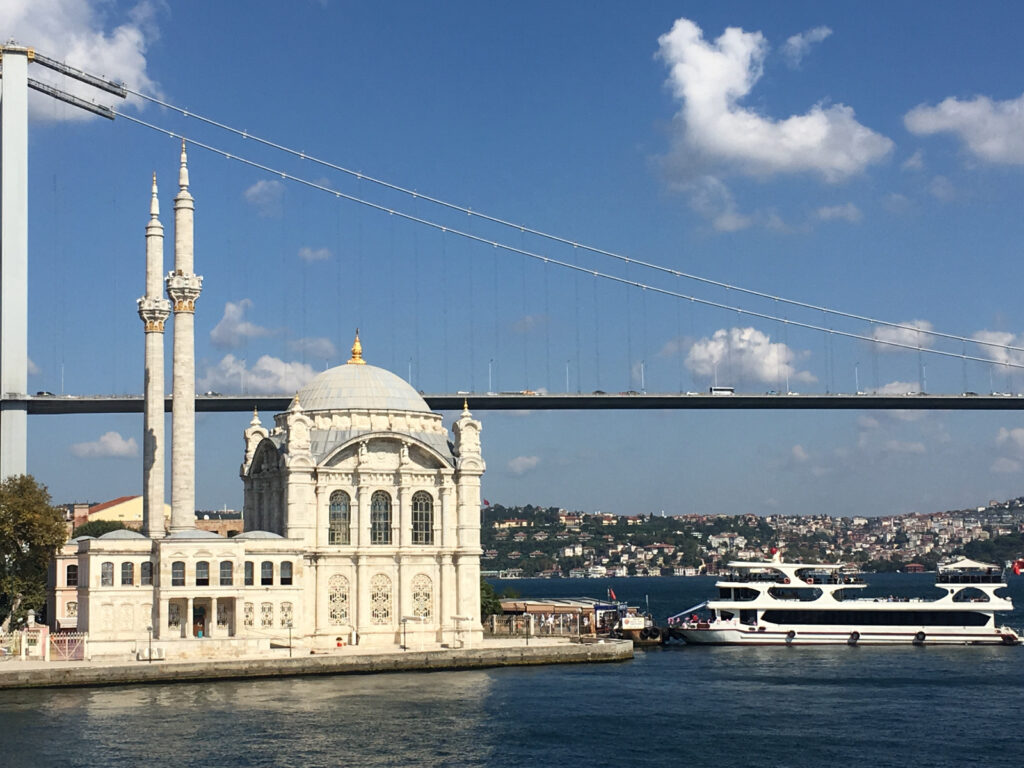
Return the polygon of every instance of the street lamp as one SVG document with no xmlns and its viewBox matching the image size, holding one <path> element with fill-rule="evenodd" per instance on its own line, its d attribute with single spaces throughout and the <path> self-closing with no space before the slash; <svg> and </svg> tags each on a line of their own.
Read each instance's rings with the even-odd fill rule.
<svg viewBox="0 0 1024 768">
<path fill-rule="evenodd" d="M 153 625 L 147 626 L 147 631 L 149 635 L 149 639 L 148 662 L 151 663 L 153 659 L 152 641 L 153 639 Z"/>
<path fill-rule="evenodd" d="M 401 617 L 402 631 L 402 642 L 401 647 L 403 651 L 407 651 L 407 625 L 408 617 Z"/>
<path fill-rule="evenodd" d="M 290 620 L 287 625 L 289 637 L 288 645 L 289 651 L 289 658 L 293 657 L 292 656 L 292 628 L 293 624 Z"/>
</svg>

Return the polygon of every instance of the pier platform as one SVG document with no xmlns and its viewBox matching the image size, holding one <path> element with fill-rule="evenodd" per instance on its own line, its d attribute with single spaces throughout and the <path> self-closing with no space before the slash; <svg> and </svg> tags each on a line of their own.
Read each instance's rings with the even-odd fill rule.
<svg viewBox="0 0 1024 768">
<path fill-rule="evenodd" d="M 455 670 L 534 665 L 617 662 L 633 659 L 633 645 L 628 639 L 585 643 L 537 638 L 526 645 L 523 641 L 489 640 L 474 648 L 385 651 L 349 647 L 324 653 L 294 652 L 290 658 L 286 649 L 275 649 L 272 656 L 174 661 L 70 661 L 66 662 L 12 661 L 0 663 L 0 689 L 99 686 L 316 675 L 367 674 L 394 672 Z"/>
</svg>

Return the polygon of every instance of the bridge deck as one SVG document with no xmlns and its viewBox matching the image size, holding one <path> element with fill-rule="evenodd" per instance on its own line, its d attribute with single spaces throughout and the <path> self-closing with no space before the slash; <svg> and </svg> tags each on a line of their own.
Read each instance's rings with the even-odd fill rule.
<svg viewBox="0 0 1024 768">
<path fill-rule="evenodd" d="M 423 394 L 430 408 L 440 411 L 461 410 L 465 400 L 472 411 L 529 410 L 894 410 L 1024 410 L 1024 395 L 956 395 L 736 394 L 730 395 L 684 394 Z M 29 414 L 141 413 L 143 409 L 142 395 L 102 396 L 48 395 L 26 396 L 7 395 L 0 399 L 0 408 L 25 407 Z M 195 400 L 197 412 L 247 412 L 255 409 L 268 413 L 285 411 L 291 400 L 289 395 L 198 395 Z M 165 412 L 171 412 L 171 398 L 165 399 Z"/>
</svg>

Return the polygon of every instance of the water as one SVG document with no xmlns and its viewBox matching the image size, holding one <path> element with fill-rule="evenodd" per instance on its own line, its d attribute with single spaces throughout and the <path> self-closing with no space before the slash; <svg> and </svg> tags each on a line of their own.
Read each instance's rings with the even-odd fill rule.
<svg viewBox="0 0 1024 768">
<path fill-rule="evenodd" d="M 948 648 L 900 647 L 792 648 L 679 647 L 640 652 L 634 661 L 620 664 L 149 686 L 96 689 L 0 692 L 0 765 L 7 766 L 404 766 L 558 766 L 588 768 L 670 765 L 817 768 L 821 766 L 1017 766 L 1022 760 L 1019 696 L 1024 687 L 1022 647 Z M 610 585 L 619 598 L 642 604 L 646 593 L 658 619 L 694 604 L 710 594 L 711 579 L 510 581 L 525 596 L 603 596 Z M 927 595 L 930 576 L 879 576 L 872 579 L 875 594 Z M 1010 586 L 1017 603 L 1024 608 L 1024 578 Z M 1005 623 L 1024 627 L 1024 611 L 1018 609 Z"/>
</svg>

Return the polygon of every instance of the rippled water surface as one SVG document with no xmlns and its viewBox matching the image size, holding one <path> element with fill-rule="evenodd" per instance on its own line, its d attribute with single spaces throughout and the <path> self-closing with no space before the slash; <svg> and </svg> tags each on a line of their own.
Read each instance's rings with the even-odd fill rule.
<svg viewBox="0 0 1024 768">
<path fill-rule="evenodd" d="M 843 647 L 831 648 L 668 648 L 640 653 L 628 663 L 461 672 L 328 677 L 111 688 L 0 692 L 0 765 L 9 766 L 533 766 L 789 766 L 1016 766 L 1024 762 L 1020 696 L 1024 687 L 1023 648 Z M 611 583 L 619 597 L 642 603 L 646 593 L 657 617 L 687 607 L 706 594 L 711 581 L 700 579 L 628 580 L 604 582 L 516 582 L 523 594 L 599 594 Z M 928 580 L 892 577 L 874 585 L 881 593 L 927 591 Z M 1018 605 L 1024 605 L 1023 584 L 1012 584 Z M 1006 623 L 1023 626 L 1022 614 L 1015 612 Z"/>
</svg>

